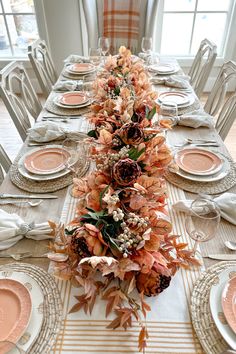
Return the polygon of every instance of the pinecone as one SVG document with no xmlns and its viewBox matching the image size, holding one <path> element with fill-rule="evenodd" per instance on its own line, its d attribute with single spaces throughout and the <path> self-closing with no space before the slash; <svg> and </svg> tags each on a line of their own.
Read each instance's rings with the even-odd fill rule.
<svg viewBox="0 0 236 354">
<path fill-rule="evenodd" d="M 154 270 L 152 269 L 148 274 L 140 273 L 137 275 L 136 280 L 136 285 L 139 292 L 144 292 L 144 295 L 149 296 L 155 296 L 162 292 L 164 290 L 169 286 L 171 280 L 171 276 L 168 276 L 162 275 L 158 273 Z"/>
<path fill-rule="evenodd" d="M 89 253 L 88 247 L 86 243 L 86 240 L 82 237 L 77 237 L 79 236 L 75 234 L 71 236 L 71 241 L 70 245 L 73 252 L 77 254 L 83 258 L 83 257 L 87 257 L 91 256 L 90 251 Z"/>
</svg>

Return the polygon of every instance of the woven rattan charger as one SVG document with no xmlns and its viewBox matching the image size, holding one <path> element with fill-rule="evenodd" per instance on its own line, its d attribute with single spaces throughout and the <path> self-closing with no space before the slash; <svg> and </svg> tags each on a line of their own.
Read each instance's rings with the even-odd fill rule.
<svg viewBox="0 0 236 354">
<path fill-rule="evenodd" d="M 192 293 L 191 300 L 191 310 L 192 320 L 193 326 L 200 342 L 206 354 L 221 354 L 224 350 L 228 349 L 228 344 L 224 340 L 217 328 L 212 317 L 210 307 L 209 300 L 211 287 L 217 280 L 219 274 L 224 270 L 232 266 L 236 266 L 236 262 L 230 261 L 225 262 L 221 262 L 214 265 L 201 274 L 200 278 L 196 282 Z"/>
</svg>

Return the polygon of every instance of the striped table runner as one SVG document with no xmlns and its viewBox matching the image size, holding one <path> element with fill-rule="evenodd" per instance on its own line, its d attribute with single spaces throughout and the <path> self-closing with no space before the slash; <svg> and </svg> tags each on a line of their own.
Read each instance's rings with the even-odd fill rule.
<svg viewBox="0 0 236 354">
<path fill-rule="evenodd" d="M 149 335 L 148 346 L 146 353 L 199 354 L 203 353 L 200 345 L 194 333 L 191 322 L 190 309 L 190 297 L 194 282 L 199 277 L 201 269 L 194 269 L 190 271 L 179 270 L 172 280 L 171 285 L 162 293 L 158 297 L 146 298 L 147 302 L 151 305 L 152 310 L 147 319 Z M 113 353 L 117 354 L 126 353 L 138 353 L 137 344 L 139 329 L 138 324 L 134 321 L 132 329 L 125 331 L 121 328 L 115 330 L 111 330 L 106 328 L 112 318 L 106 319 L 104 314 L 105 302 L 99 300 L 95 306 L 91 316 L 85 315 L 82 311 L 71 314 L 67 314 L 75 302 L 74 295 L 78 295 L 80 290 L 72 287 L 70 283 L 58 280 L 57 282 L 62 298 L 64 315 L 63 325 L 55 346 L 51 353 L 55 354 L 86 353 L 90 354 L 101 353 Z M 188 242 L 192 246 L 191 241 L 187 238 L 184 226 L 184 215 L 173 213 L 170 207 L 170 205 L 180 199 L 185 199 L 184 192 L 171 184 L 168 185 L 169 199 L 169 212 L 174 228 L 173 233 L 180 234 L 183 242 Z M 73 219 L 76 205 L 76 199 L 72 198 L 68 192 L 63 209 L 61 221 L 66 224 Z"/>
</svg>

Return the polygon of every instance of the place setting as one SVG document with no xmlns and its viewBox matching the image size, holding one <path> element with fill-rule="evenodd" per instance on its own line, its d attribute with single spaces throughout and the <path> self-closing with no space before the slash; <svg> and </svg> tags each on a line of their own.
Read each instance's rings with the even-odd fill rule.
<svg viewBox="0 0 236 354">
<path fill-rule="evenodd" d="M 62 93 L 57 93 L 53 92 L 50 97 L 47 101 L 45 105 L 46 110 L 53 114 L 65 116 L 77 116 L 86 113 L 93 100 L 89 92 L 90 91 L 70 91 Z"/>
<path fill-rule="evenodd" d="M 162 91 L 158 96 L 157 100 L 157 104 L 161 105 L 162 103 L 166 104 L 167 102 L 171 102 L 176 104 L 178 109 L 181 113 L 183 113 L 183 109 L 188 109 L 194 105 L 195 101 L 195 97 L 192 93 L 177 91 L 178 90 L 174 91 Z"/>
<path fill-rule="evenodd" d="M 229 347 L 236 351 L 236 313 L 235 308 L 236 290 L 236 262 L 230 261 L 218 263 L 212 266 L 202 273 L 200 277 L 195 284 L 192 294 L 191 301 L 191 311 L 193 326 L 203 347 L 206 352 L 220 354 Z"/>
<path fill-rule="evenodd" d="M 72 170 L 75 171 L 77 176 L 83 176 L 89 167 L 89 162 L 86 158 L 85 147 L 78 142 L 85 137 L 84 135 L 78 136 L 75 135 L 74 139 L 77 139 L 76 149 L 71 149 L 62 141 L 61 145 L 57 144 L 53 144 L 35 147 L 26 152 L 11 166 L 10 175 L 12 182 L 22 189 L 27 191 L 40 193 L 51 192 L 64 188 L 72 183 L 73 175 Z"/>
<path fill-rule="evenodd" d="M 177 168 L 168 170 L 165 175 L 168 181 L 180 187 L 185 190 L 197 193 L 202 192 L 212 194 L 222 193 L 232 187 L 235 183 L 236 171 L 233 161 L 227 156 L 219 152 L 212 151 L 210 147 L 207 148 L 208 143 L 201 143 L 207 147 L 205 148 L 193 146 L 182 148 L 176 148 L 174 158 Z M 200 142 L 196 142 L 197 146 Z"/>
<path fill-rule="evenodd" d="M 89 76 L 93 75 L 96 71 L 96 67 L 92 63 L 88 62 L 90 63 L 68 63 L 66 64 L 63 72 L 62 73 L 63 76 L 67 78 L 73 79 L 77 79 L 81 78 L 85 76 Z"/>
<path fill-rule="evenodd" d="M 18 354 L 31 353 L 45 354 L 49 352 L 55 341 L 61 325 L 62 310 L 62 306 L 59 292 L 54 279 L 46 272 L 42 269 L 36 266 L 24 263 L 15 263 L 1 266 L 0 267 L 0 312 L 5 321 L 0 321 L 0 353 Z"/>
</svg>

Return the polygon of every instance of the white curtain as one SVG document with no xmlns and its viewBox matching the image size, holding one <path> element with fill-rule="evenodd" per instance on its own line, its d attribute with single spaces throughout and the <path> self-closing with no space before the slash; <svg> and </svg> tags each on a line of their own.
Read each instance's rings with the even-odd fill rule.
<svg viewBox="0 0 236 354">
<path fill-rule="evenodd" d="M 81 28 L 83 36 L 83 47 L 84 55 L 88 55 L 88 48 L 93 47 L 97 47 L 98 39 L 102 35 L 103 31 L 103 0 L 79 0 L 81 20 Z M 159 0 L 141 0 L 140 17 L 139 44 L 138 50 L 141 51 L 141 39 L 145 36 L 152 37 L 154 32 L 156 23 Z"/>
</svg>

